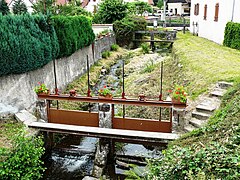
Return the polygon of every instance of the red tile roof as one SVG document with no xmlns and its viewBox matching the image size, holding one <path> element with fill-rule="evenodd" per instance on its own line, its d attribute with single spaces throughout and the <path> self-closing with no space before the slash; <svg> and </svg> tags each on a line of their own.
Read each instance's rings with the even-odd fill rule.
<svg viewBox="0 0 240 180">
<path fill-rule="evenodd" d="M 89 2 L 89 0 L 83 0 L 82 4 L 81 5 L 83 8 L 87 6 Z"/>
</svg>

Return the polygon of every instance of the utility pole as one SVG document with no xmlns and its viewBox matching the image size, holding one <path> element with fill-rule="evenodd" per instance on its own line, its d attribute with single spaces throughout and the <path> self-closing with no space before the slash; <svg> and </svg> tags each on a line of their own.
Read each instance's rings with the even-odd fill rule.
<svg viewBox="0 0 240 180">
<path fill-rule="evenodd" d="M 168 0 L 164 0 L 164 6 L 163 19 L 162 20 L 164 21 L 163 26 L 165 29 L 166 25 L 166 1 Z"/>
</svg>

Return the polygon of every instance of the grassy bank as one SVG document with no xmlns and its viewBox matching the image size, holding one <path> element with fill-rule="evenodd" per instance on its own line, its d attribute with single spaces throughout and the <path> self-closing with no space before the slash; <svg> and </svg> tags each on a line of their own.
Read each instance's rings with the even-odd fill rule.
<svg viewBox="0 0 240 180">
<path fill-rule="evenodd" d="M 41 158 L 44 152 L 43 141 L 41 137 L 32 137 L 26 130 L 22 123 L 18 123 L 14 120 L 0 120 L 0 175 L 0 179 L 4 180 L 11 179 L 40 179 L 44 170 L 43 165 Z"/>
<path fill-rule="evenodd" d="M 167 150 L 163 152 L 164 156 L 162 159 L 152 161 L 149 165 L 149 171 L 146 179 L 189 179 L 193 180 L 217 179 L 240 179 L 240 173 L 240 99 L 240 51 L 221 46 L 205 39 L 187 34 L 178 33 L 178 39 L 174 45 L 174 53 L 173 62 L 176 62 L 180 70 L 179 72 L 182 77 L 182 81 L 187 87 L 192 98 L 196 97 L 207 90 L 212 84 L 222 80 L 234 82 L 234 87 L 228 90 L 228 92 L 224 95 L 220 109 L 212 116 L 206 126 L 186 134 L 179 139 L 170 144 Z"/>
<path fill-rule="evenodd" d="M 191 180 L 199 179 L 203 180 L 208 179 L 240 179 L 240 111 L 240 81 L 238 80 L 234 87 L 230 89 L 226 95 L 224 96 L 221 108 L 211 118 L 209 122 L 205 127 L 195 130 L 192 132 L 184 135 L 181 139 L 174 142 L 169 146 L 167 150 L 163 152 L 164 158 L 149 163 L 150 170 L 148 174 L 148 179 L 193 179 Z"/>
<path fill-rule="evenodd" d="M 206 39 L 191 35 L 190 33 L 183 34 L 179 31 L 177 35 L 177 40 L 174 44 L 174 50 L 175 58 L 177 58 L 184 73 L 184 81 L 183 81 L 188 88 L 190 95 L 194 98 L 203 92 L 207 91 L 210 86 L 214 83 L 221 80 L 230 81 L 234 81 L 235 78 L 239 76 L 240 70 L 240 51 L 228 48 L 217 44 Z"/>
</svg>

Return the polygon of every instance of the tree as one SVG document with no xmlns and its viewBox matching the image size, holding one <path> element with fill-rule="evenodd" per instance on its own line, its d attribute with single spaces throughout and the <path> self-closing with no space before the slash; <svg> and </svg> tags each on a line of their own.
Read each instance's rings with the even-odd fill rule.
<svg viewBox="0 0 240 180">
<path fill-rule="evenodd" d="M 13 13 L 16 14 L 22 14 L 27 13 L 27 8 L 25 3 L 21 0 L 15 0 L 13 6 Z"/>
<path fill-rule="evenodd" d="M 112 23 L 116 21 L 116 20 L 120 20 L 124 18 L 127 14 L 127 6 L 124 2 L 123 4 L 123 0 L 104 0 L 106 1 L 102 1 L 99 5 L 99 8 L 93 19 L 93 22 L 96 23 Z"/>
<path fill-rule="evenodd" d="M 138 2 L 134 2 L 128 3 L 128 11 L 132 14 L 138 15 L 139 13 L 142 16 L 144 12 L 148 12 L 150 13 L 152 12 L 152 8 L 151 7 L 148 3 L 140 1 L 136 1 Z"/>
<path fill-rule="evenodd" d="M 61 5 L 56 8 L 56 12 L 58 12 L 55 14 L 62 15 L 67 15 L 71 16 L 78 15 L 82 15 L 92 17 L 92 14 L 84 9 L 80 6 L 72 4 L 64 4 L 66 5 Z"/>
<path fill-rule="evenodd" d="M 158 0 L 157 7 L 159 7 L 161 10 L 164 4 L 163 0 Z"/>
<path fill-rule="evenodd" d="M 4 14 L 2 15 L 7 15 L 10 11 L 8 6 L 5 0 L 0 0 L 0 13 Z"/>
<path fill-rule="evenodd" d="M 56 7 L 55 6 L 55 0 L 41 0 L 37 1 L 37 3 L 33 4 L 32 9 L 33 7 L 33 14 L 39 14 L 37 13 L 46 14 L 50 13 L 54 14 L 55 12 Z"/>
</svg>

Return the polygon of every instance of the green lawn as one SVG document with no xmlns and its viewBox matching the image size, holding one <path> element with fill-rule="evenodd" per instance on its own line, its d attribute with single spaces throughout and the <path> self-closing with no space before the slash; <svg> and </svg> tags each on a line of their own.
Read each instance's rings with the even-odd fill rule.
<svg viewBox="0 0 240 180">
<path fill-rule="evenodd" d="M 213 42 L 206 39 L 194 36 L 189 33 L 184 34 L 179 31 L 177 35 L 177 40 L 174 44 L 174 51 L 183 67 L 185 78 L 188 82 L 188 87 L 191 95 L 194 97 L 207 90 L 210 85 L 218 81 L 224 80 L 225 81 L 233 81 L 240 76 L 240 51 L 219 45 Z"/>
</svg>

